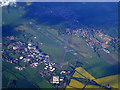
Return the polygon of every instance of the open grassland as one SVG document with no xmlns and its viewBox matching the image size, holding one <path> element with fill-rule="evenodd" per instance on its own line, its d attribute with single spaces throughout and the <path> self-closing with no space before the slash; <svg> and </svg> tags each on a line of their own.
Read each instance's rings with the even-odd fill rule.
<svg viewBox="0 0 120 90">
<path fill-rule="evenodd" d="M 77 73 L 78 72 L 83 76 L 91 80 L 96 79 L 84 69 L 81 67 L 77 67 L 79 68 L 76 68 Z"/>
<path fill-rule="evenodd" d="M 101 78 L 94 80 L 95 81 L 99 84 L 104 85 L 108 84 L 112 87 L 114 88 L 118 88 L 118 86 L 120 86 L 120 85 L 117 84 L 119 84 L 118 81 L 118 77 L 120 77 L 120 75 L 111 75 L 113 76 L 109 76 Z M 120 87 L 119 87 L 119 88 L 120 88 Z"/>
<path fill-rule="evenodd" d="M 45 52 L 50 55 L 55 62 L 59 63 L 61 58 L 62 53 L 62 49 L 60 48 L 53 47 L 41 45 L 40 48 L 43 52 Z"/>
<path fill-rule="evenodd" d="M 78 61 L 79 58 L 74 55 L 70 52 L 66 52 L 64 61 L 69 61 L 77 59 Z"/>
</svg>

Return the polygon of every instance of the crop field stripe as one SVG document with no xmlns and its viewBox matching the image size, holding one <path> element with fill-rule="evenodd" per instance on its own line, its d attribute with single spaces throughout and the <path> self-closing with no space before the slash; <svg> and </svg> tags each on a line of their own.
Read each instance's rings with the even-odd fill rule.
<svg viewBox="0 0 120 90">
<path fill-rule="evenodd" d="M 73 77 L 83 78 L 87 78 L 83 76 L 78 72 L 76 71 L 73 75 Z"/>
<path fill-rule="evenodd" d="M 77 73 L 78 72 L 87 78 L 91 80 L 96 79 L 84 69 L 81 67 L 77 67 L 79 68 L 76 68 Z"/>
<path fill-rule="evenodd" d="M 78 73 L 85 78 L 87 78 L 85 76 L 76 70 L 77 74 Z"/>
</svg>

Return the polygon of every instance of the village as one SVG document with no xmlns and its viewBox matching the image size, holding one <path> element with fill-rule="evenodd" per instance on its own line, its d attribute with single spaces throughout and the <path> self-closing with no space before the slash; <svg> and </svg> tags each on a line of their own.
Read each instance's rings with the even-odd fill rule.
<svg viewBox="0 0 120 90">
<path fill-rule="evenodd" d="M 66 81 L 67 81 L 66 75 L 70 73 L 70 71 L 63 70 L 59 73 L 60 74 L 56 73 L 57 67 L 58 65 L 55 63 L 50 61 L 50 56 L 48 54 L 44 53 L 40 50 L 38 46 L 36 46 L 33 44 L 29 42 L 27 43 L 21 42 L 23 41 L 20 41 L 16 42 L 9 44 L 7 48 L 9 49 L 3 51 L 2 58 L 3 56 L 3 61 L 10 62 L 8 63 L 12 63 L 16 66 L 14 68 L 20 71 L 25 70 L 29 65 L 30 67 L 35 69 L 36 68 L 40 65 L 44 65 L 44 68 L 41 70 L 39 70 L 38 74 L 45 78 L 46 78 L 46 80 L 54 86 L 63 87 L 65 87 L 67 83 Z M 13 36 L 8 38 L 11 38 L 9 39 L 13 38 Z M 20 64 L 21 62 L 25 64 Z"/>
<path fill-rule="evenodd" d="M 90 28 L 85 29 L 81 28 L 80 28 L 76 30 L 71 31 L 69 28 L 67 29 L 66 30 L 67 35 L 73 35 L 79 37 L 77 38 L 81 37 L 84 38 L 88 46 L 89 47 L 93 49 L 94 49 L 95 53 L 97 51 L 95 50 L 99 50 L 97 49 L 102 50 L 107 53 L 110 54 L 110 52 L 107 48 L 110 46 L 109 43 L 110 41 L 114 41 L 118 42 L 118 39 L 105 34 L 100 31 L 101 30 L 98 31 L 94 29 L 91 30 Z"/>
</svg>

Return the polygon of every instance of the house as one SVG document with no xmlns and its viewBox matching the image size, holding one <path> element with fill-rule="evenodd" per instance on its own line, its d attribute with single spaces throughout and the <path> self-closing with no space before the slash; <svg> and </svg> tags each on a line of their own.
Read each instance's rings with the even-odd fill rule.
<svg viewBox="0 0 120 90">
<path fill-rule="evenodd" d="M 26 62 L 25 58 L 23 61 L 22 59 L 22 62 Z"/>
<path fill-rule="evenodd" d="M 49 71 L 53 72 L 55 69 L 56 68 L 53 68 Z"/>
<path fill-rule="evenodd" d="M 52 67 L 52 66 L 50 66 L 49 68 L 51 71 Z"/>
<path fill-rule="evenodd" d="M 25 68 L 20 67 L 16 66 L 15 68 L 19 70 L 24 70 Z"/>
<path fill-rule="evenodd" d="M 65 71 L 61 71 L 60 75 L 61 74 L 65 74 L 67 72 Z"/>
<path fill-rule="evenodd" d="M 74 53 L 74 55 L 77 55 L 77 53 Z"/>
<path fill-rule="evenodd" d="M 35 40 L 37 37 L 34 37 Z"/>
<path fill-rule="evenodd" d="M 28 63 L 30 60 L 31 59 L 27 59 Z"/>
<path fill-rule="evenodd" d="M 25 59 L 25 58 L 21 61 L 24 62 L 29 62 L 31 60 L 29 59 Z"/>
<path fill-rule="evenodd" d="M 51 65 L 55 65 L 55 63 L 51 63 Z"/>
<path fill-rule="evenodd" d="M 49 58 L 49 55 L 44 56 L 47 58 Z"/>
<path fill-rule="evenodd" d="M 37 67 L 39 63 L 37 62 L 33 62 L 35 63 L 30 64 L 31 68 L 36 68 Z"/>
<path fill-rule="evenodd" d="M 42 57 L 40 55 L 39 59 L 42 60 Z M 44 62 L 46 62 L 45 59 Z"/>
<path fill-rule="evenodd" d="M 48 66 L 45 67 L 48 68 Z"/>
<path fill-rule="evenodd" d="M 63 78 L 60 78 L 60 81 L 63 81 Z"/>
<path fill-rule="evenodd" d="M 46 62 L 45 65 L 48 65 Z"/>
<path fill-rule="evenodd" d="M 44 67 L 45 70 L 47 70 L 47 67 Z"/>
<path fill-rule="evenodd" d="M 23 59 L 23 56 L 21 56 L 20 59 Z"/>
<path fill-rule="evenodd" d="M 19 69 L 19 67 L 17 66 L 14 67 L 17 69 Z"/>
<path fill-rule="evenodd" d="M 45 63 L 48 61 L 44 60 L 42 61 Z"/>
<path fill-rule="evenodd" d="M 26 47 L 25 49 L 26 53 L 28 51 Z"/>
<path fill-rule="evenodd" d="M 13 46 L 13 50 L 15 50 L 19 48 L 17 46 Z"/>
<path fill-rule="evenodd" d="M 37 67 L 38 66 L 38 62 L 35 62 L 34 65 L 35 66 Z"/>
<path fill-rule="evenodd" d="M 34 50 L 35 53 L 39 53 L 39 51 L 38 50 Z"/>
<path fill-rule="evenodd" d="M 32 49 L 29 45 L 28 48 L 28 49 Z"/>
</svg>

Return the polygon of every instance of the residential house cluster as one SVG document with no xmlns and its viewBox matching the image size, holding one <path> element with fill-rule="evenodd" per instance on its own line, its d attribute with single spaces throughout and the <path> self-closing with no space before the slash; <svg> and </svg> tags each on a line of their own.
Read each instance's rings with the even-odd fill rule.
<svg viewBox="0 0 120 90">
<path fill-rule="evenodd" d="M 45 63 L 46 66 L 49 62 L 49 55 L 48 55 L 44 53 L 39 49 L 35 48 L 38 46 L 36 46 L 29 42 L 30 43 L 24 43 L 21 41 L 17 41 L 19 42 L 12 43 L 9 45 L 8 46 L 8 50 L 5 50 L 3 53 L 4 60 L 6 60 L 8 62 L 16 64 L 19 63 L 24 63 L 26 64 L 22 67 L 30 65 L 31 68 L 35 68 L 42 63 Z M 52 71 L 56 70 L 54 69 L 56 68 L 51 67 L 56 64 L 54 63 L 50 63 L 52 64 L 49 64 L 51 72 Z M 22 69 L 21 67 L 17 66 L 15 68 L 20 70 L 24 70 L 26 68 Z"/>
<path fill-rule="evenodd" d="M 88 28 L 87 29 L 79 28 L 81 29 L 73 30 L 72 35 L 74 35 L 78 37 L 83 37 L 87 43 L 88 46 L 94 49 L 97 47 L 98 48 L 103 48 L 101 49 L 107 53 L 110 53 L 110 51 L 105 48 L 108 48 L 109 47 L 108 43 L 111 41 L 112 37 L 109 36 L 102 33 L 100 32 L 102 31 L 97 31 L 94 29 L 92 29 L 92 30 Z M 104 42 L 101 42 L 96 36 L 100 37 Z"/>
<path fill-rule="evenodd" d="M 7 36 L 7 39 L 12 40 L 17 39 L 17 37 L 13 36 Z"/>
</svg>

